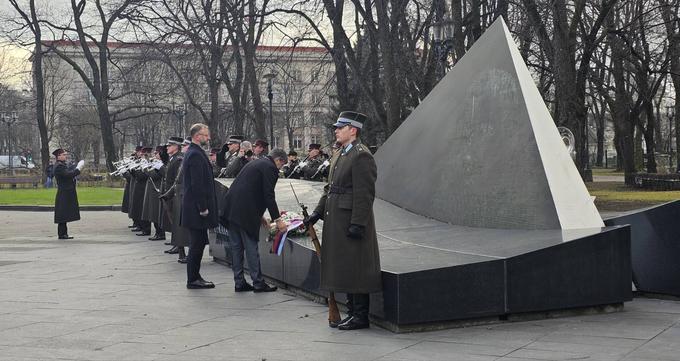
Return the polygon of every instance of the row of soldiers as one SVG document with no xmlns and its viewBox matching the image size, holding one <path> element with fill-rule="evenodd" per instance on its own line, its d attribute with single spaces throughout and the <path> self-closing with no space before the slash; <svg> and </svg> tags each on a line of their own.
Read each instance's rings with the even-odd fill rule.
<svg viewBox="0 0 680 361">
<path fill-rule="evenodd" d="M 122 204 L 122 212 L 127 213 L 132 222 L 131 231 L 136 232 L 138 236 L 150 236 L 152 224 L 156 233 L 148 240 L 157 241 L 166 240 L 165 232 L 172 232 L 171 241 L 165 244 L 173 246 L 166 253 L 179 255 L 178 263 L 186 263 L 186 256 L 185 247 L 189 247 L 189 235 L 188 230 L 180 226 L 180 213 L 182 197 L 182 184 L 181 167 L 183 155 L 192 141 L 179 137 L 170 137 L 167 143 L 156 148 L 138 147 L 131 157 L 135 160 L 146 160 L 145 164 L 152 164 L 145 167 L 133 167 L 123 172 L 123 176 L 126 180 Z"/>
<path fill-rule="evenodd" d="M 235 178 L 243 167 L 250 161 L 255 159 L 259 159 L 266 156 L 269 145 L 265 140 L 258 139 L 253 143 L 243 140 L 245 137 L 238 135 L 231 135 L 226 143 L 220 148 L 212 148 L 210 155 L 210 160 L 213 166 L 213 173 L 216 178 Z M 308 148 L 308 156 L 300 162 L 298 155 L 293 149 L 288 154 L 288 163 L 284 165 L 280 172 L 280 176 L 284 178 L 297 179 L 302 179 L 314 181 L 323 181 L 328 175 L 328 157 L 321 149 L 321 144 L 311 143 Z"/>
<path fill-rule="evenodd" d="M 173 247 L 164 252 L 170 254 L 178 254 L 178 262 L 186 264 L 186 254 L 185 247 L 189 247 L 189 237 L 188 230 L 179 226 L 182 197 L 182 179 L 180 170 L 184 154 L 191 142 L 190 138 L 170 137 L 167 143 L 154 148 L 138 146 L 131 156 L 132 161 L 143 161 L 144 167 L 132 167 L 121 173 L 126 180 L 121 210 L 134 222 L 129 228 L 139 236 L 151 236 L 148 240 L 155 241 L 166 240 L 166 232 L 170 232 L 172 236 L 170 242 L 165 243 Z M 265 140 L 257 140 L 253 143 L 243 140 L 243 136 L 231 135 L 222 148 L 212 148 L 209 158 L 213 167 L 213 176 L 224 178 L 235 178 L 247 163 L 266 156 L 269 145 Z M 288 153 L 288 163 L 281 168 L 280 176 L 284 178 L 323 181 L 328 175 L 328 157 L 322 152 L 320 144 L 309 144 L 307 157 L 301 161 L 294 150 Z M 151 237 L 152 226 L 155 233 Z"/>
</svg>

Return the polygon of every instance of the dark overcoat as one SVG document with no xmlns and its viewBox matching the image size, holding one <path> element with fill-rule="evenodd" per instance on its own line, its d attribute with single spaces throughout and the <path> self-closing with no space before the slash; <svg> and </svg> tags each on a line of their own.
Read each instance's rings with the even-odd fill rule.
<svg viewBox="0 0 680 361">
<path fill-rule="evenodd" d="M 228 161 L 226 169 L 224 170 L 223 177 L 228 178 L 233 178 L 237 177 L 241 170 L 249 161 L 246 157 L 236 155 L 235 158 L 230 156 L 230 158 L 226 161 Z"/>
<path fill-rule="evenodd" d="M 190 230 L 180 225 L 182 202 L 184 194 L 183 180 L 181 164 L 183 160 L 180 158 L 179 170 L 173 187 L 169 190 L 173 196 L 171 198 L 170 205 L 172 208 L 172 233 L 171 242 L 172 246 L 187 247 L 190 245 Z"/>
<path fill-rule="evenodd" d="M 324 171 L 318 170 L 325 160 L 320 154 L 317 158 L 307 160 L 305 165 L 300 171 L 302 174 L 303 179 L 307 180 L 316 181 L 322 181 L 324 176 L 326 175 Z"/>
<path fill-rule="evenodd" d="M 132 219 L 132 213 L 131 211 L 134 206 L 134 202 L 133 197 L 135 185 L 137 184 L 136 180 L 133 175 L 131 171 L 126 171 L 125 174 L 129 179 L 129 183 L 128 204 L 128 211 L 127 213 L 129 218 Z"/>
<path fill-rule="evenodd" d="M 152 169 L 142 171 L 148 176 L 146 183 L 142 214 L 141 219 L 143 220 L 152 222 L 158 224 L 160 223 L 160 206 L 159 193 L 162 179 L 165 168 L 158 169 L 160 170 Z"/>
<path fill-rule="evenodd" d="M 165 175 L 161 183 L 161 194 L 165 194 L 175 184 L 182 160 L 182 154 L 179 152 L 173 155 L 165 166 Z M 172 199 L 170 198 L 166 201 L 161 203 L 161 228 L 168 232 L 172 232 Z"/>
<path fill-rule="evenodd" d="M 330 165 L 329 179 L 315 211 L 322 215 L 323 220 L 321 278 L 320 287 L 329 291 L 353 293 L 367 293 L 378 292 L 382 290 L 380 261 L 373 210 L 373 204 L 375 196 L 375 183 L 377 175 L 377 168 L 371 152 L 357 140 L 345 155 L 340 149 L 333 155 Z M 363 239 L 354 239 L 347 236 L 350 224 L 365 226 Z"/>
<path fill-rule="evenodd" d="M 129 203 L 130 181 L 130 176 L 127 172 L 122 175 L 125 179 L 125 183 L 123 196 L 121 208 L 121 212 L 126 213 L 130 212 L 129 211 Z"/>
<path fill-rule="evenodd" d="M 242 229 L 250 236 L 257 239 L 262 219 L 265 209 L 269 211 L 271 219 L 276 219 L 280 217 L 279 210 L 275 198 L 274 188 L 278 179 L 278 169 L 272 159 L 268 156 L 263 158 L 251 161 L 246 164 L 231 185 L 225 197 L 220 223 L 228 230 L 230 225 L 235 225 Z"/>
<path fill-rule="evenodd" d="M 79 207 L 77 196 L 75 176 L 76 178 L 81 172 L 77 169 L 69 169 L 65 162 L 57 161 L 54 168 L 54 175 L 58 188 L 55 200 L 54 223 L 65 223 L 80 220 Z"/>
<path fill-rule="evenodd" d="M 143 208 L 144 198 L 146 187 L 146 182 L 148 177 L 143 171 L 139 170 L 132 170 L 131 173 L 134 180 L 134 185 L 131 189 L 132 193 L 131 198 L 130 209 L 128 214 L 131 219 L 135 220 L 141 220 Z"/>
<path fill-rule="evenodd" d="M 193 142 L 184 156 L 182 168 L 184 194 L 182 202 L 180 224 L 184 227 L 192 229 L 205 229 L 217 227 L 217 205 L 212 167 L 204 150 Z M 201 216 L 199 212 L 207 209 L 209 212 L 207 216 Z"/>
</svg>

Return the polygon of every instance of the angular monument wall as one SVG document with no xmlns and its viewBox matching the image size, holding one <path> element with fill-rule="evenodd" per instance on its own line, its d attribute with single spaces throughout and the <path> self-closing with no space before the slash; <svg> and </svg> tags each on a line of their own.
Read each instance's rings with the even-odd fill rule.
<svg viewBox="0 0 680 361">
<path fill-rule="evenodd" d="M 600 227 L 604 225 L 559 135 L 555 125 L 519 53 L 503 20 L 499 18 L 380 148 L 376 155 L 378 167 L 377 196 L 407 210 L 452 224 L 476 227 L 512 229 L 572 229 Z"/>
</svg>

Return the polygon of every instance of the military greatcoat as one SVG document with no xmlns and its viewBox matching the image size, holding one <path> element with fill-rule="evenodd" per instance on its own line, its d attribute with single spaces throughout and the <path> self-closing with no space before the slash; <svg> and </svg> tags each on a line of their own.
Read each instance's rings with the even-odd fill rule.
<svg viewBox="0 0 680 361">
<path fill-rule="evenodd" d="M 343 150 L 336 151 L 331 160 L 328 182 L 324 189 L 324 193 L 315 210 L 323 218 L 321 277 L 321 288 L 331 291 L 353 293 L 367 293 L 378 292 L 382 290 L 380 261 L 373 210 L 373 204 L 375 196 L 375 183 L 377 176 L 377 168 L 371 152 L 357 140 L 344 155 Z M 364 236 L 360 239 L 354 239 L 347 236 L 350 224 L 364 226 Z"/>
<path fill-rule="evenodd" d="M 157 169 L 143 170 L 143 172 L 148 176 L 145 187 L 145 191 L 142 209 L 141 219 L 145 221 L 149 221 L 160 225 L 160 210 L 159 189 L 165 170 L 164 165 L 161 169 L 155 170 Z"/>
<path fill-rule="evenodd" d="M 78 169 L 69 169 L 64 161 L 57 161 L 54 168 L 55 179 L 56 179 L 58 188 L 55 200 L 54 223 L 65 223 L 80 220 L 79 207 L 76 190 L 76 184 L 75 177 L 81 173 Z"/>
</svg>

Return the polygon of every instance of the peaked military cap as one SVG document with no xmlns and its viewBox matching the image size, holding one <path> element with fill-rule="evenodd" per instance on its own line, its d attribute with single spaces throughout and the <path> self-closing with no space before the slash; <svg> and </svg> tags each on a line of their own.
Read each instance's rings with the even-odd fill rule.
<svg viewBox="0 0 680 361">
<path fill-rule="evenodd" d="M 173 145 L 171 144 L 180 145 L 183 143 L 184 139 L 181 137 L 170 137 L 169 139 L 168 137 L 167 145 Z"/>
<path fill-rule="evenodd" d="M 191 144 L 192 141 L 190 136 L 187 136 L 184 140 L 182 144 L 184 145 L 188 145 Z"/>
<path fill-rule="evenodd" d="M 350 125 L 356 128 L 360 129 L 363 127 L 363 123 L 369 118 L 364 114 L 352 111 L 344 111 L 339 114 L 337 121 L 333 125 L 333 127 L 338 128 Z"/>
<path fill-rule="evenodd" d="M 239 135 L 230 135 L 228 140 L 227 143 L 228 144 L 239 144 L 243 141 L 244 137 Z"/>
<path fill-rule="evenodd" d="M 314 143 L 310 143 L 312 144 L 309 144 L 308 149 L 311 150 L 315 149 L 320 150 L 321 148 L 321 144 Z"/>
<path fill-rule="evenodd" d="M 66 152 L 67 151 L 61 148 L 57 149 L 52 152 L 52 155 L 57 156 L 58 156 Z"/>
</svg>

